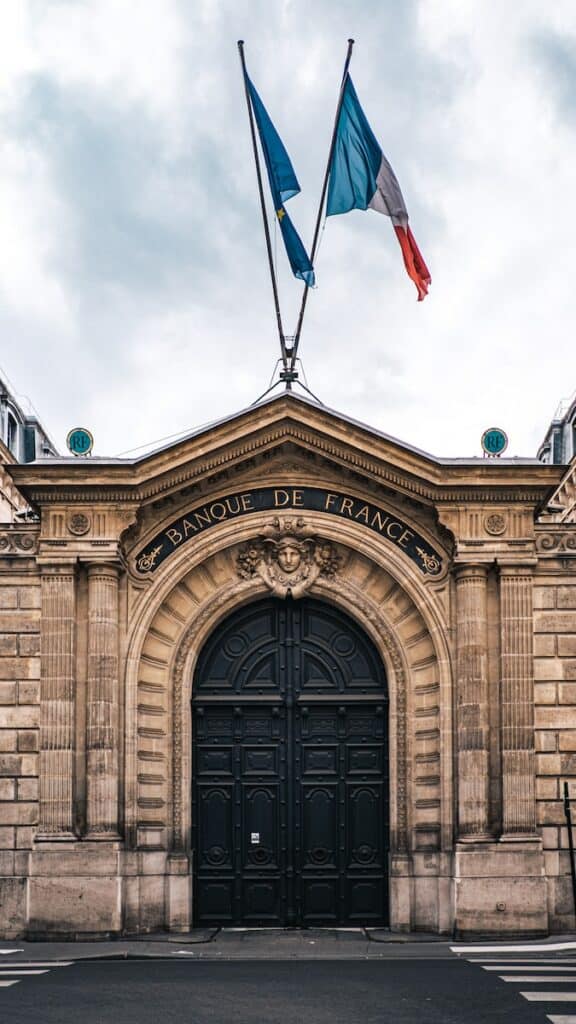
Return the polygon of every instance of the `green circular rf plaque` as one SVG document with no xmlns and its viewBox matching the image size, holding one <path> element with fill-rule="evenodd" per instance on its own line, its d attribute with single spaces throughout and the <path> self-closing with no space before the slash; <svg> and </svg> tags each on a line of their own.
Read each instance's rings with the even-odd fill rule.
<svg viewBox="0 0 576 1024">
<path fill-rule="evenodd" d="M 91 453 L 94 443 L 94 438 L 90 431 L 84 428 L 75 428 L 68 433 L 66 441 L 67 446 L 73 455 L 78 456 L 85 456 Z"/>
<path fill-rule="evenodd" d="M 499 456 L 504 452 L 508 445 L 508 438 L 505 432 L 500 428 L 493 427 L 486 430 L 483 434 L 481 440 L 481 445 L 484 452 L 489 456 Z"/>
</svg>

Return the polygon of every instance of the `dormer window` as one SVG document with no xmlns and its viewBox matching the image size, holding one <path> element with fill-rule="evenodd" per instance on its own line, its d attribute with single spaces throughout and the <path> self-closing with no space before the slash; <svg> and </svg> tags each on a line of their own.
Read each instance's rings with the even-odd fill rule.
<svg viewBox="0 0 576 1024">
<path fill-rule="evenodd" d="M 17 456 L 18 440 L 18 424 L 16 419 L 11 412 L 7 412 L 6 427 L 6 444 L 8 448 L 13 454 Z"/>
</svg>

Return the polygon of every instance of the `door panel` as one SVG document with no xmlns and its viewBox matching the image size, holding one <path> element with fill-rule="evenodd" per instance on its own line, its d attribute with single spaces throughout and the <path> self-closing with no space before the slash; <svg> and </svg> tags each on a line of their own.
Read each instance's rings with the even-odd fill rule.
<svg viewBox="0 0 576 1024">
<path fill-rule="evenodd" d="M 285 809 L 280 793 L 285 790 L 285 718 L 277 706 L 260 709 L 235 705 L 203 705 L 194 709 L 195 725 L 195 828 L 196 920 L 200 923 L 218 921 L 214 900 L 220 908 L 225 897 L 218 884 L 224 882 L 230 903 L 229 913 L 221 921 L 245 921 L 278 924 L 282 921 L 281 873 L 285 867 L 282 839 L 286 832 Z"/>
<path fill-rule="evenodd" d="M 386 687 L 382 666 L 369 639 L 343 613 L 319 603 L 269 600 L 236 612 L 209 641 L 199 661 L 194 690 L 193 829 L 196 922 L 277 925 L 385 923 L 387 916 L 387 863 L 388 807 Z"/>
</svg>

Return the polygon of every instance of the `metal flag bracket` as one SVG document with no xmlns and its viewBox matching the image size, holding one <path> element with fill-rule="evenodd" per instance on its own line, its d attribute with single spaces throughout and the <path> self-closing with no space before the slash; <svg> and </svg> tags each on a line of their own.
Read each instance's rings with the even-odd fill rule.
<svg viewBox="0 0 576 1024">
<path fill-rule="evenodd" d="M 300 358 L 292 359 L 294 343 L 294 336 L 284 336 L 284 348 L 287 358 L 281 357 L 276 360 L 268 388 L 251 405 L 256 405 L 278 387 L 284 385 L 286 391 L 292 391 L 294 385 L 298 386 L 319 404 L 324 404 L 312 391 L 308 385 L 304 368 Z"/>
</svg>

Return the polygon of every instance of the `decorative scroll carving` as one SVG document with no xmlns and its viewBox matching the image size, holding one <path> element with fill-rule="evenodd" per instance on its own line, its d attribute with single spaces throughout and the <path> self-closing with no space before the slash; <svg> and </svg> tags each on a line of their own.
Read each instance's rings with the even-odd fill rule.
<svg viewBox="0 0 576 1024">
<path fill-rule="evenodd" d="M 543 553 L 561 554 L 568 552 L 576 552 L 576 530 L 573 532 L 564 531 L 556 533 L 537 533 L 536 538 L 536 551 Z"/>
<path fill-rule="evenodd" d="M 441 563 L 439 559 L 436 555 L 432 555 L 428 553 L 420 547 L 416 547 L 416 551 L 421 560 L 423 572 L 432 575 L 438 575 L 441 570 Z"/>
<path fill-rule="evenodd" d="M 295 519 L 275 517 L 261 535 L 241 548 L 237 558 L 237 573 L 243 580 L 258 576 L 275 596 L 284 597 L 290 594 L 297 599 L 321 576 L 332 578 L 338 572 L 342 560 L 331 542 L 319 537 L 311 532 L 301 517 Z"/>
<path fill-rule="evenodd" d="M 144 553 L 139 556 L 136 562 L 136 567 L 139 572 L 144 573 L 152 570 L 155 566 L 158 557 L 162 549 L 162 545 L 158 545 L 150 551 Z"/>
<path fill-rule="evenodd" d="M 32 532 L 16 531 L 3 530 L 0 534 L 0 555 L 13 554 L 29 554 L 36 553 L 38 545 L 38 535 L 36 531 Z"/>
</svg>

